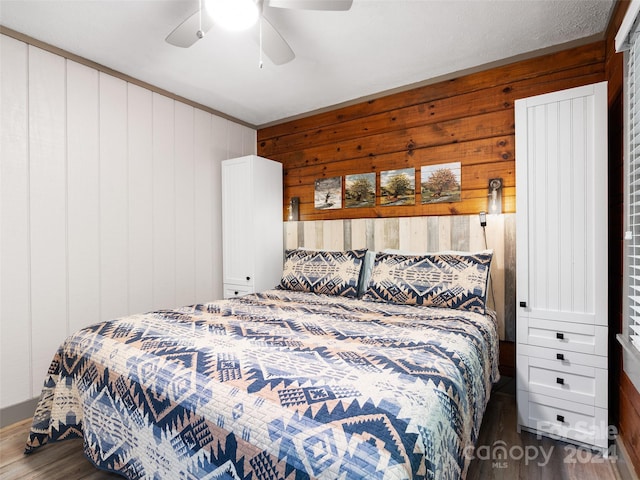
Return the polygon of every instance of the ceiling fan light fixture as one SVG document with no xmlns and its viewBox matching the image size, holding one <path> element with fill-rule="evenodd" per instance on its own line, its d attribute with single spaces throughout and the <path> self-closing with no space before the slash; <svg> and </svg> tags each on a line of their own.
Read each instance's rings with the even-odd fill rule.
<svg viewBox="0 0 640 480">
<path fill-rule="evenodd" d="M 234 31 L 238 31 L 247 30 L 255 24 L 259 16 L 259 11 L 258 6 L 254 0 L 205 0 L 205 7 L 208 14 L 217 25 L 227 30 Z"/>
</svg>

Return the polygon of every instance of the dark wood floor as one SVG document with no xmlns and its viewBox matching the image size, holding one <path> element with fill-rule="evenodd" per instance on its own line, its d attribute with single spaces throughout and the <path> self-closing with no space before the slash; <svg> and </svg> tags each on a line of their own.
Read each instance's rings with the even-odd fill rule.
<svg viewBox="0 0 640 480">
<path fill-rule="evenodd" d="M 479 457 L 472 460 L 466 480 L 516 479 L 547 480 L 624 480 L 633 478 L 624 464 L 617 462 L 615 456 L 606 459 L 587 450 L 577 450 L 571 445 L 549 439 L 537 439 L 535 435 L 516 432 L 516 410 L 513 381 L 507 378 L 495 388 L 486 411 L 475 455 Z M 123 478 L 117 475 L 97 470 L 83 455 L 81 439 L 71 440 L 50 445 L 28 456 L 22 455 L 30 423 L 26 420 L 0 430 L 0 480 L 101 480 Z M 505 446 L 508 454 L 506 459 L 498 458 L 498 446 Z"/>
<path fill-rule="evenodd" d="M 626 466 L 614 454 L 606 459 L 588 449 L 547 438 L 539 438 L 535 435 L 527 432 L 517 433 L 517 411 L 515 399 L 515 382 L 507 377 L 495 387 L 486 411 L 476 449 L 475 455 L 479 457 L 472 461 L 467 476 L 467 480 L 515 479 L 546 480 L 620 480 L 633 479 Z M 499 449 L 502 445 L 507 449 L 507 459 L 499 458 Z"/>
</svg>

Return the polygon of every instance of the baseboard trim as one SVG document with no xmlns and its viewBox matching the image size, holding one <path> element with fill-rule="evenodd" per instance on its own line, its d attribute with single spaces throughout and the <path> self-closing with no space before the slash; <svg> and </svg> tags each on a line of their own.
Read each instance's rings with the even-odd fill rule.
<svg viewBox="0 0 640 480">
<path fill-rule="evenodd" d="M 39 398 L 36 398 L 14 405 L 0 409 L 0 429 L 5 427 L 26 419 L 32 417 L 35 411 Z"/>
<path fill-rule="evenodd" d="M 634 466 L 630 461 L 630 457 L 629 455 L 623 439 L 619 434 L 615 441 L 617 452 L 617 459 L 616 464 L 620 475 L 623 480 L 640 480 L 638 475 L 635 470 Z"/>
</svg>

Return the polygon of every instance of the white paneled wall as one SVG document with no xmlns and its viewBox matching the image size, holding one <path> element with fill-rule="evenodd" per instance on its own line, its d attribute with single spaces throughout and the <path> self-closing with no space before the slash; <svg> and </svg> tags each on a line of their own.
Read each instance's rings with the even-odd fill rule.
<svg viewBox="0 0 640 480">
<path fill-rule="evenodd" d="M 28 110 L 28 63 L 27 48 L 25 44 L 7 39 L 0 34 L 0 237 L 0 405 L 8 405 L 32 397 L 31 372 L 31 293 L 30 289 L 31 263 L 29 244 L 30 232 L 29 204 L 30 190 L 29 173 Z"/>
<path fill-rule="evenodd" d="M 99 252 L 100 240 L 100 219 L 98 215 L 100 195 L 99 108 L 98 101 L 99 76 L 96 70 L 69 61 L 67 65 L 66 79 L 67 117 L 67 248 L 68 303 L 69 329 L 73 331 L 85 325 L 88 318 L 100 318 L 100 256 L 95 253 Z"/>
<path fill-rule="evenodd" d="M 38 397 L 44 376 L 59 343 L 73 331 L 96 322 L 128 314 L 222 298 L 220 160 L 256 153 L 256 131 L 12 38 L 0 34 L 0 409 Z"/>
<path fill-rule="evenodd" d="M 31 362 L 36 371 L 44 371 L 51 360 L 52 348 L 64 338 L 68 331 L 67 260 L 66 233 L 67 222 L 66 207 L 66 127 L 65 62 L 63 58 L 50 54 L 38 49 L 28 48 L 28 149 L 29 193 L 28 214 L 29 218 L 30 298 Z M 24 355 L 24 352 L 12 352 L 11 339 L 6 339 L 6 348 L 2 345 L 2 358 L 8 353 Z M 10 272 L 6 272 L 9 295 L 2 295 L 2 303 L 12 302 L 10 278 Z M 33 378 L 31 387 L 34 392 L 41 383 Z M 2 210 L 11 209 L 11 205 L 2 201 Z M 6 321 L 20 321 L 17 319 L 6 319 Z M 1 382 L 5 382 L 3 374 Z"/>
</svg>

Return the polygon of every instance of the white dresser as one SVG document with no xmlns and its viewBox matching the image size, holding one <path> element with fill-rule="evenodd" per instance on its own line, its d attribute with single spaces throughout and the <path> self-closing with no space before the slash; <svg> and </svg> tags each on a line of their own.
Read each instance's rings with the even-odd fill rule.
<svg viewBox="0 0 640 480">
<path fill-rule="evenodd" d="M 568 441 L 606 450 L 608 445 L 607 302 L 607 86 L 605 82 L 519 100 L 515 103 L 516 137 L 517 347 L 517 381 L 518 427 L 540 434 L 560 437 Z"/>
<path fill-rule="evenodd" d="M 283 228 L 282 165 L 277 162 L 253 155 L 222 161 L 222 225 L 223 247 L 223 296 L 227 298 L 270 289 L 279 284 L 283 266 Z"/>
</svg>

